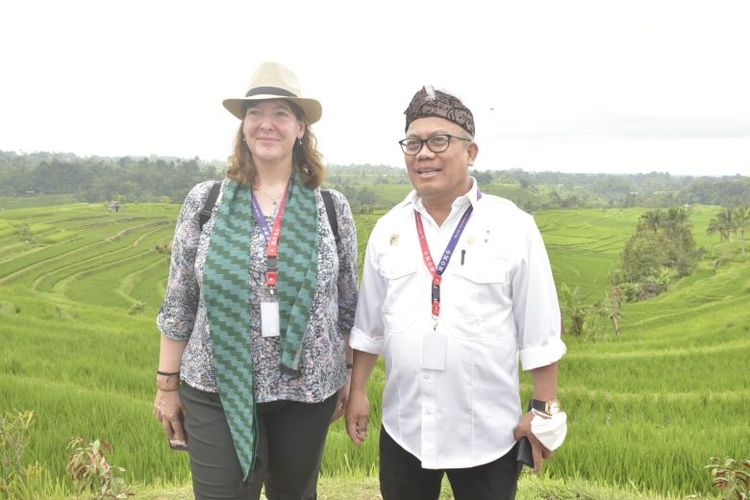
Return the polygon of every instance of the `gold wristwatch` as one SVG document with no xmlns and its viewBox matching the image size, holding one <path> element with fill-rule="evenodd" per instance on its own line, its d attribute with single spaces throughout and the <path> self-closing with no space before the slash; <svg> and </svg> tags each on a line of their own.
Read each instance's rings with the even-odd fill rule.
<svg viewBox="0 0 750 500">
<path fill-rule="evenodd" d="M 551 416 L 556 414 L 561 411 L 561 402 L 557 399 L 552 399 L 545 401 L 535 399 L 531 399 L 531 408 L 544 413 Z"/>
</svg>

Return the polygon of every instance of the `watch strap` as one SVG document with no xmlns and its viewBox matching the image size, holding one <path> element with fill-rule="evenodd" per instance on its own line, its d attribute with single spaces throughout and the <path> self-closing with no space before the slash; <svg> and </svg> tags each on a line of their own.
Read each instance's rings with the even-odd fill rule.
<svg viewBox="0 0 750 500">
<path fill-rule="evenodd" d="M 529 405 L 530 409 L 532 409 L 546 413 L 546 408 L 547 406 L 546 401 L 534 399 L 531 399 Z"/>
<path fill-rule="evenodd" d="M 559 411 L 560 404 L 558 400 L 554 399 L 547 401 L 539 400 L 535 399 L 531 399 L 529 403 L 529 408 L 543 413 L 549 415 L 550 415 L 554 412 L 550 412 L 549 408 L 551 403 L 554 403 Z"/>
</svg>

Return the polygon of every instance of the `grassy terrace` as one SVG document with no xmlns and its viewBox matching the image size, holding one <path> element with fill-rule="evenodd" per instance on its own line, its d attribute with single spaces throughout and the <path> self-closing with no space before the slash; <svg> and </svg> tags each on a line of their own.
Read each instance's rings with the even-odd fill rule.
<svg viewBox="0 0 750 500">
<path fill-rule="evenodd" d="M 110 213 L 101 205 L 72 204 L 0 211 L 0 389 L 0 414 L 12 409 L 33 410 L 36 416 L 28 458 L 43 465 L 46 492 L 71 493 L 71 485 L 65 482 L 65 445 L 72 436 L 107 439 L 116 447 L 110 462 L 126 468 L 129 482 L 148 488 L 180 488 L 189 482 L 187 455 L 170 452 L 152 415 L 153 373 L 157 358 L 158 333 L 154 324 L 166 279 L 168 259 L 154 247 L 170 242 L 178 206 L 153 204 L 129 205 L 119 213 Z M 560 372 L 561 396 L 569 416 L 569 436 L 565 445 L 547 465 L 542 478 L 525 478 L 521 492 L 547 491 L 566 483 L 583 494 L 589 487 L 608 498 L 635 496 L 637 492 L 682 496 L 712 490 L 704 466 L 712 455 L 750 458 L 750 378 L 746 373 L 750 360 L 750 260 L 705 238 L 705 228 L 716 207 L 696 207 L 692 219 L 697 242 L 708 250 L 696 273 L 654 300 L 625 306 L 621 337 L 601 336 L 595 341 L 566 337 L 569 350 Z M 619 255 L 642 209 L 552 211 L 535 214 L 549 250 L 557 282 L 581 287 L 592 301 L 600 299 L 608 285 L 609 274 L 617 267 Z M 377 432 L 358 450 L 350 444 L 339 421 L 331 428 L 322 472 L 330 492 L 362 488 L 362 498 L 378 498 L 371 477 L 377 473 Z M 379 214 L 357 217 L 361 251 Z M 374 375 L 369 391 L 377 423 L 383 368 Z M 20 224 L 28 224 L 33 242 L 19 239 Z M 531 394 L 531 382 L 524 378 L 524 397 Z M 723 252 L 722 265 L 715 270 L 714 261 Z"/>
</svg>

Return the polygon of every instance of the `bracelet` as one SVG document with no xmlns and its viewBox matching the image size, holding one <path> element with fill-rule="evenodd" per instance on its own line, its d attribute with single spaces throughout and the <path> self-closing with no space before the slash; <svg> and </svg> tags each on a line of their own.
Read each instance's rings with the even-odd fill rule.
<svg viewBox="0 0 750 500">
<path fill-rule="evenodd" d="M 162 370 L 157 370 L 157 375 L 161 375 L 170 377 L 171 376 L 176 376 L 180 374 L 180 371 L 172 372 L 160 371 Z"/>
<path fill-rule="evenodd" d="M 175 384 L 169 384 L 169 381 L 162 380 L 162 385 L 158 379 L 155 383 L 156 388 L 162 391 L 171 392 L 179 390 L 181 384 L 179 378 Z"/>
<path fill-rule="evenodd" d="M 351 369 L 353 368 L 353 364 L 351 363 L 346 363 L 346 367 L 347 369 Z"/>
</svg>

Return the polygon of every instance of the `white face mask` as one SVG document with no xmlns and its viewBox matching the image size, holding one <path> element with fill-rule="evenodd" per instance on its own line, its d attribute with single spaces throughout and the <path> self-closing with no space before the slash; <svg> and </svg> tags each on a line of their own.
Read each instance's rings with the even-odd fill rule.
<svg viewBox="0 0 750 500">
<path fill-rule="evenodd" d="M 531 430 L 533 434 L 548 450 L 553 451 L 562 445 L 567 433 L 567 418 L 565 412 L 560 412 L 553 415 L 549 418 L 546 418 L 535 415 L 531 422 Z"/>
</svg>

